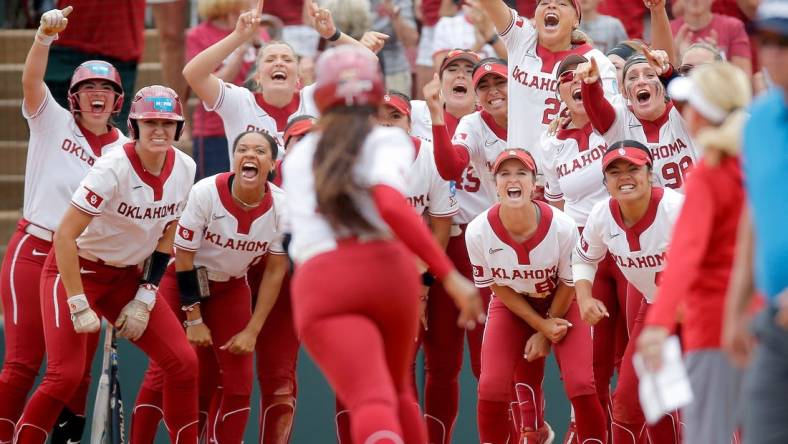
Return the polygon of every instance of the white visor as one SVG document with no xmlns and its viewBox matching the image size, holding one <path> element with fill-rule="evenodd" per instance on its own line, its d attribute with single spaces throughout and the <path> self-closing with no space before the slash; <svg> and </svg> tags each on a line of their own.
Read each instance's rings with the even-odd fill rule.
<svg viewBox="0 0 788 444">
<path fill-rule="evenodd" d="M 668 94 L 672 99 L 687 102 L 708 120 L 715 124 L 719 124 L 723 122 L 729 113 L 713 104 L 706 99 L 690 77 L 679 77 L 672 80 L 668 86 Z"/>
</svg>

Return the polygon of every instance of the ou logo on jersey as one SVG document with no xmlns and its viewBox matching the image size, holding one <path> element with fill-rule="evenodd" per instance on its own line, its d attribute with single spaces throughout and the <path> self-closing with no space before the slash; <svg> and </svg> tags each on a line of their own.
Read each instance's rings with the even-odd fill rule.
<svg viewBox="0 0 788 444">
<path fill-rule="evenodd" d="M 88 188 L 84 187 L 87 192 L 86 199 L 87 202 L 93 207 L 97 209 L 98 209 L 101 204 L 103 200 L 103 198 Z"/>
<path fill-rule="evenodd" d="M 194 236 L 194 231 L 179 225 L 179 231 L 182 238 L 188 241 L 192 241 Z"/>
</svg>

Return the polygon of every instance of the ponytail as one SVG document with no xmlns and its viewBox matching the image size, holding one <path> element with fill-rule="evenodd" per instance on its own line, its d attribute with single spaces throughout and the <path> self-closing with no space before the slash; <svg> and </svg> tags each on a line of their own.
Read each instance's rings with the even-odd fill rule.
<svg viewBox="0 0 788 444">
<path fill-rule="evenodd" d="M 748 116 L 744 109 L 739 109 L 729 114 L 719 126 L 704 128 L 697 135 L 696 140 L 700 145 L 704 147 L 704 158 L 707 163 L 714 166 L 719 164 L 724 157 L 737 156 L 740 151 L 742 130 L 748 118 Z"/>
</svg>

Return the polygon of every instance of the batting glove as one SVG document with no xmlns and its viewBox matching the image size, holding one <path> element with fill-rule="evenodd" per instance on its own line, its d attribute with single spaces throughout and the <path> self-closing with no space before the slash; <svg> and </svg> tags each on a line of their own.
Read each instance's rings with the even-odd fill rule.
<svg viewBox="0 0 788 444">
<path fill-rule="evenodd" d="M 69 6 L 62 10 L 56 9 L 51 10 L 44 13 L 41 18 L 39 27 L 36 36 L 36 40 L 43 45 L 48 46 L 58 37 L 58 33 L 66 29 L 68 22 L 68 16 L 74 8 Z"/>
<path fill-rule="evenodd" d="M 95 312 L 90 307 L 85 294 L 79 294 L 68 298 L 68 303 L 72 321 L 74 328 L 77 333 L 92 333 L 96 332 L 100 329 L 101 323 L 99 318 Z"/>
<path fill-rule="evenodd" d="M 150 313 L 155 303 L 155 297 L 157 288 L 151 284 L 142 284 L 138 289 L 134 299 L 125 305 L 117 319 L 115 325 L 119 328 L 118 335 L 134 342 L 141 337 L 145 330 L 149 321 Z"/>
</svg>

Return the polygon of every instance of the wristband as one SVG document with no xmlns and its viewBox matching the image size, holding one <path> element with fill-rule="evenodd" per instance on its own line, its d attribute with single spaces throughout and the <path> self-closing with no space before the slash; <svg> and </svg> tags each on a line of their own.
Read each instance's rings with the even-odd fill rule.
<svg viewBox="0 0 788 444">
<path fill-rule="evenodd" d="M 335 42 L 336 41 L 341 37 L 341 33 L 339 29 L 336 29 L 334 34 L 330 37 L 325 40 L 327 40 L 331 42 Z"/>
<path fill-rule="evenodd" d="M 156 293 L 158 289 L 155 285 L 149 283 L 145 283 L 140 285 L 134 299 L 141 302 L 145 304 L 148 310 L 153 310 L 152 309 L 155 304 L 156 297 Z"/>
<path fill-rule="evenodd" d="M 184 328 L 189 328 L 187 327 L 195 326 L 201 324 L 203 324 L 203 320 L 201 317 L 194 320 L 185 320 L 183 323 Z"/>
<path fill-rule="evenodd" d="M 141 279 L 141 283 L 149 283 L 158 286 L 164 274 L 169 263 L 170 255 L 159 251 L 154 251 L 146 260 L 143 265 L 143 271 Z"/>
<path fill-rule="evenodd" d="M 499 39 L 499 37 L 497 33 L 494 33 L 492 37 L 488 40 L 487 39 L 486 44 L 493 46 Z"/>
<path fill-rule="evenodd" d="M 435 278 L 432 274 L 427 271 L 426 271 L 421 275 L 422 283 L 423 285 L 429 287 L 434 284 L 435 280 Z"/>
<path fill-rule="evenodd" d="M 45 34 L 39 30 L 36 33 L 35 38 L 35 42 L 36 42 L 44 46 L 51 46 L 53 41 L 58 39 L 58 34 L 50 35 Z"/>
</svg>

